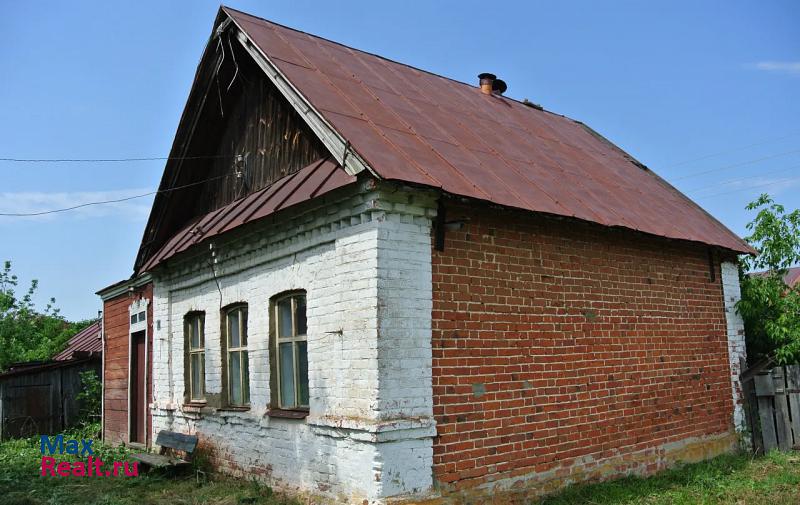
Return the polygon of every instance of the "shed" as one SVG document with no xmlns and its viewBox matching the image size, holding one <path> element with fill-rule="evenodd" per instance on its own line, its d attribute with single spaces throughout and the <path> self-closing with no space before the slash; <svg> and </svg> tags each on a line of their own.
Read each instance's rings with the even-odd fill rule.
<svg viewBox="0 0 800 505">
<path fill-rule="evenodd" d="M 96 322 L 72 337 L 65 350 L 55 356 L 52 360 L 14 364 L 4 373 L 0 374 L 0 440 L 43 434 L 57 433 L 75 424 L 79 418 L 80 406 L 76 397 L 81 389 L 80 373 L 89 370 L 94 370 L 99 376 L 101 359 L 100 323 Z"/>
</svg>

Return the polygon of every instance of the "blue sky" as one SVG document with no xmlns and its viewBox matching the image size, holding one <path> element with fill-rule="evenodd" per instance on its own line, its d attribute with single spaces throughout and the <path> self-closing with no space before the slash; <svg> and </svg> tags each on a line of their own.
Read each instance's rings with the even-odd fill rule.
<svg viewBox="0 0 800 505">
<path fill-rule="evenodd" d="M 740 235 L 750 217 L 743 207 L 764 190 L 791 209 L 800 205 L 800 2 L 504 2 L 264 2 L 231 0 L 232 7 L 456 79 L 474 83 L 479 72 L 491 71 L 508 82 L 508 96 L 529 99 L 551 110 L 586 122 L 678 187 Z M 0 157 L 35 158 L 110 158 L 167 156 L 193 75 L 219 5 L 212 2 L 6 2 L 0 20 Z M 101 306 L 95 290 L 129 276 L 151 202 L 151 198 L 36 218 L 0 218 L 0 260 L 10 259 L 25 284 L 33 277 L 40 279 L 40 302 L 53 295 L 67 318 L 90 318 Z M 143 193 L 157 188 L 164 161 L 122 163 L 26 164 L 0 162 L 0 212 L 30 212 Z"/>
</svg>

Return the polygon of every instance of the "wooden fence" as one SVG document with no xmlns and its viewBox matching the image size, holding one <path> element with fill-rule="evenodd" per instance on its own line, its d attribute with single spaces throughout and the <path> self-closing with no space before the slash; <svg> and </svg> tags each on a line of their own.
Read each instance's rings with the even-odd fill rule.
<svg viewBox="0 0 800 505">
<path fill-rule="evenodd" d="M 800 364 L 756 371 L 749 371 L 742 374 L 742 387 L 746 402 L 748 422 L 751 429 L 753 450 L 760 454 L 776 448 L 783 450 L 800 449 Z"/>
</svg>

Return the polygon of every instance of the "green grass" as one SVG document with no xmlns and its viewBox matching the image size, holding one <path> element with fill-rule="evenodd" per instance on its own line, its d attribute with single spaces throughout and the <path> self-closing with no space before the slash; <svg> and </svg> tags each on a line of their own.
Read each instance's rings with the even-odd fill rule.
<svg viewBox="0 0 800 505">
<path fill-rule="evenodd" d="M 152 472 L 134 477 L 112 477 L 108 478 L 40 476 L 41 455 L 38 438 L 13 440 L 0 443 L 0 503 L 7 505 L 55 505 L 76 503 L 98 505 L 146 505 L 150 504 L 191 505 L 199 504 L 220 505 L 254 504 L 261 505 L 299 505 L 295 501 L 273 492 L 269 487 L 252 482 L 213 475 L 198 480 L 194 468 L 177 475 L 167 475 L 162 472 Z M 105 461 L 126 461 L 127 452 L 120 448 L 96 447 L 97 441 L 93 447 L 96 456 Z M 72 433 L 67 438 L 95 438 L 88 435 L 96 431 L 96 425 L 85 430 Z M 65 461 L 76 460 L 71 455 L 56 458 Z"/>
<path fill-rule="evenodd" d="M 774 452 L 764 457 L 754 458 L 747 455 L 725 455 L 705 462 L 679 467 L 648 478 L 631 477 L 602 483 L 577 485 L 542 500 L 540 505 L 565 505 L 569 504 L 604 505 L 677 505 L 767 504 L 772 505 L 800 503 L 800 453 L 786 453 Z"/>
<path fill-rule="evenodd" d="M 79 503 L 102 505 L 141 505 L 167 503 L 171 505 L 191 505 L 198 504 L 221 505 L 255 504 L 266 505 L 299 505 L 295 501 L 273 492 L 269 487 L 250 482 L 212 475 L 198 483 L 193 469 L 175 477 L 155 472 L 135 477 L 87 478 L 39 476 L 41 457 L 38 438 L 0 442 L 0 503 L 7 505 L 53 505 Z M 746 455 L 727 455 L 705 462 L 673 469 L 649 478 L 632 477 L 603 483 L 577 485 L 542 500 L 540 505 L 657 505 L 800 504 L 800 453 L 775 453 L 759 458 L 752 458 Z M 94 447 L 97 456 L 106 461 L 123 461 L 128 456 L 123 448 Z M 97 426 L 92 426 L 82 432 L 72 433 L 69 438 L 90 438 Z"/>
</svg>

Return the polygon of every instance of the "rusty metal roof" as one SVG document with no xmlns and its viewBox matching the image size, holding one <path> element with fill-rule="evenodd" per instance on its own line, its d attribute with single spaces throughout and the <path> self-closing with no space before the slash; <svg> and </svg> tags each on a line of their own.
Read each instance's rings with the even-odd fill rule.
<svg viewBox="0 0 800 505">
<path fill-rule="evenodd" d="M 92 324 L 72 337 L 68 342 L 67 347 L 53 358 L 54 361 L 65 361 L 93 353 L 98 353 L 102 352 L 101 330 L 101 325 L 99 321 Z"/>
<path fill-rule="evenodd" d="M 731 231 L 643 165 L 580 122 L 533 107 L 506 97 L 482 94 L 479 88 L 373 55 L 222 6 L 223 10 L 285 77 L 350 144 L 380 177 L 437 187 L 449 193 L 516 208 L 582 219 L 608 226 L 618 226 L 665 237 L 694 241 L 752 254 L 753 250 Z"/>
<path fill-rule="evenodd" d="M 148 271 L 158 264 L 200 242 L 271 214 L 288 207 L 321 195 L 356 181 L 356 176 L 348 175 L 335 161 L 325 158 L 313 163 L 294 173 L 280 179 L 271 185 L 247 196 L 197 218 L 183 228 L 161 247 L 143 266 L 142 271 Z"/>
</svg>

